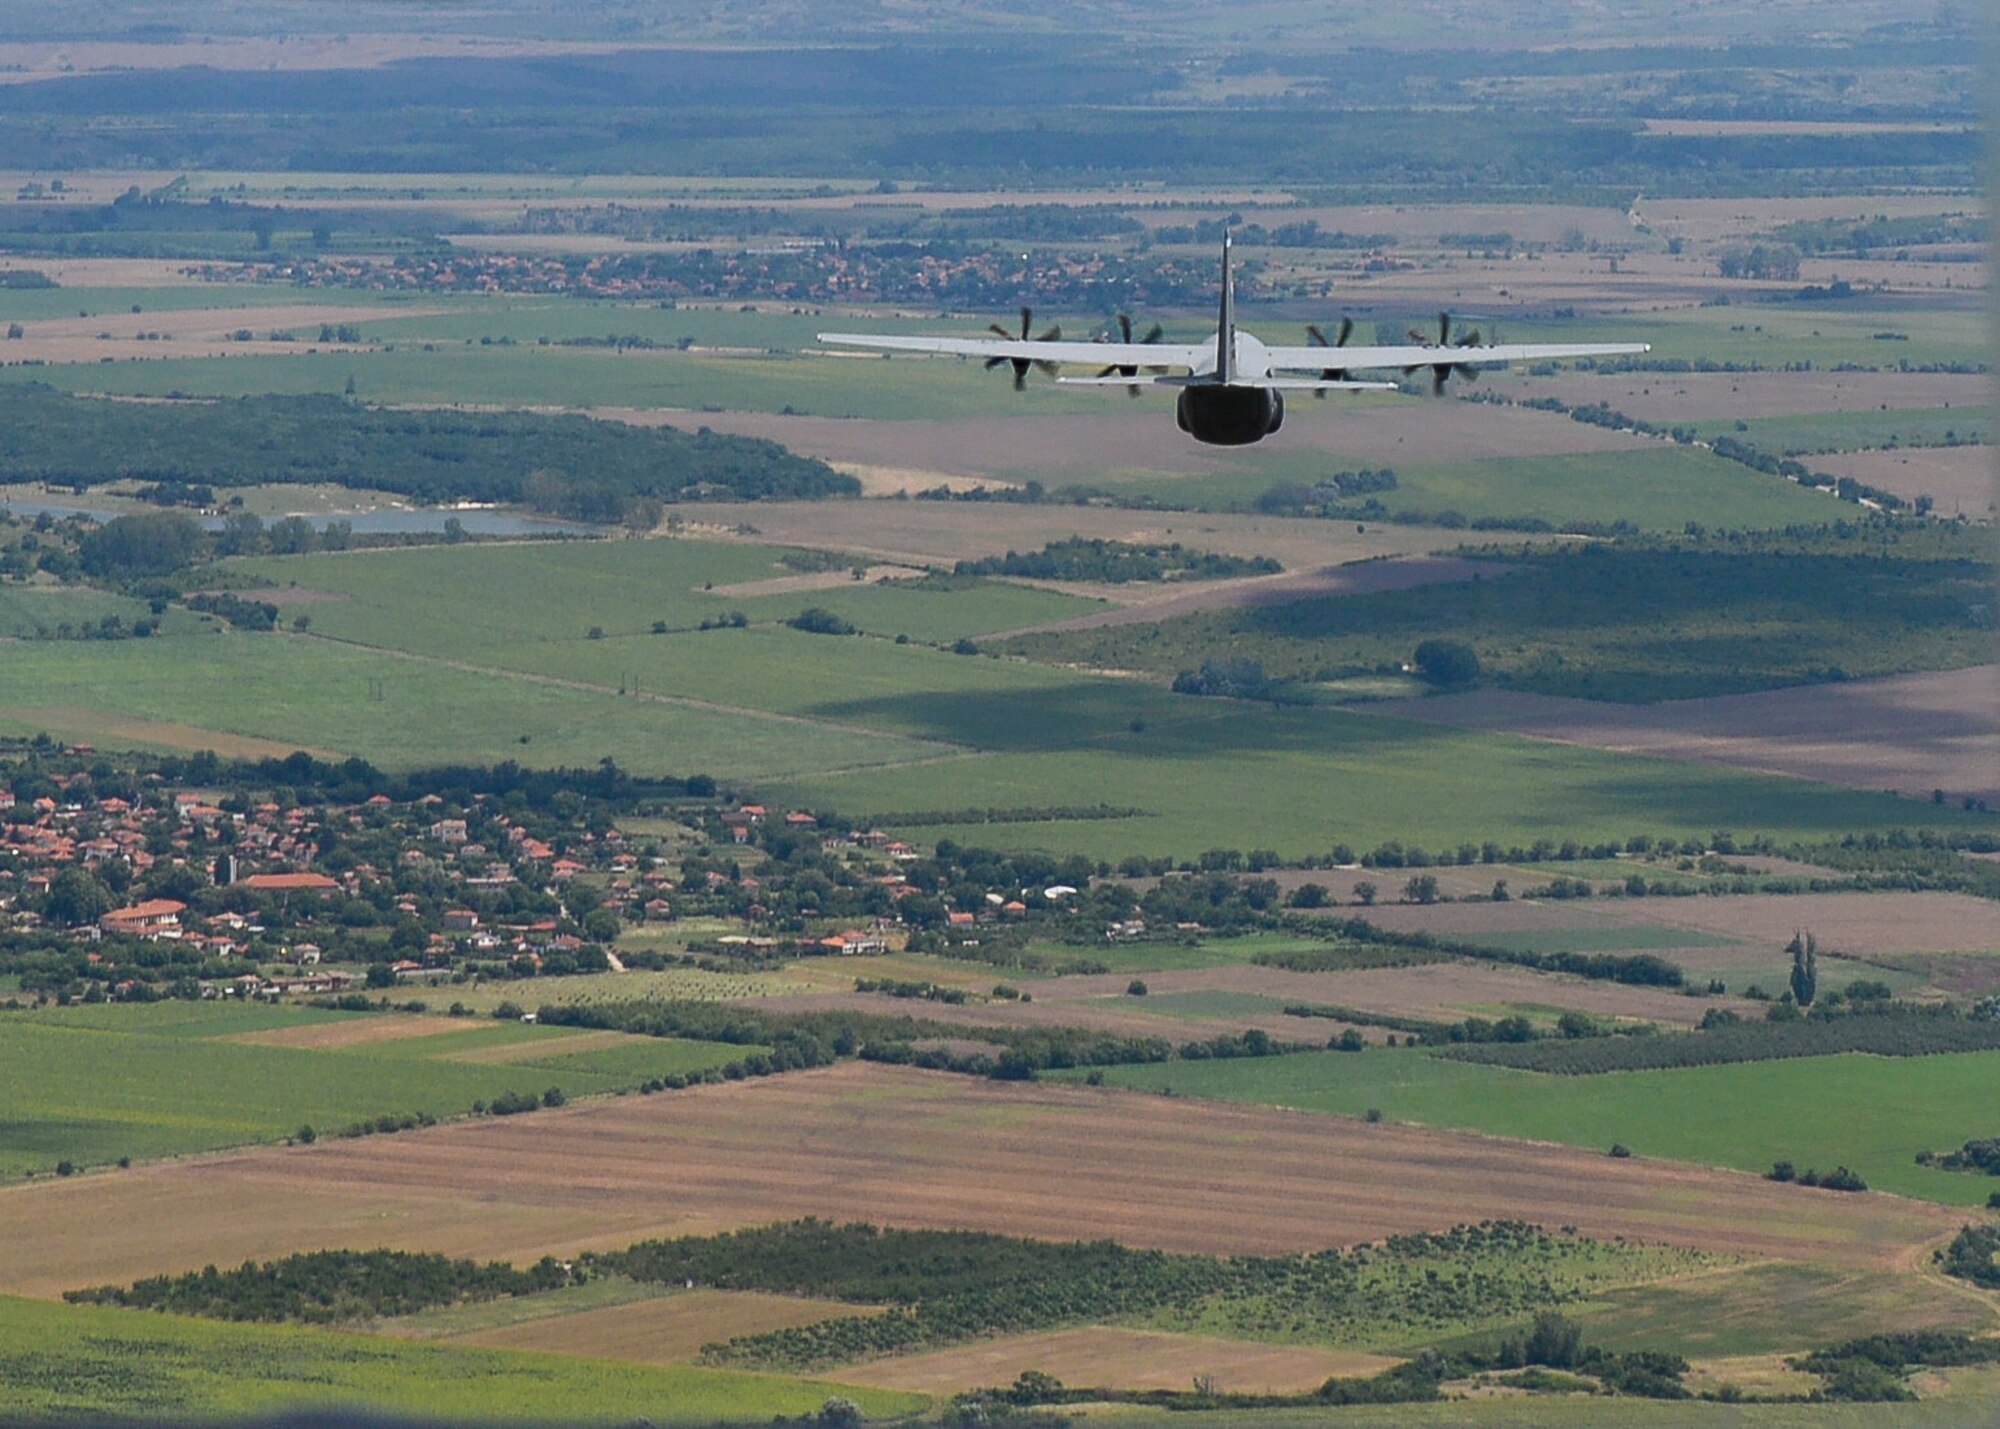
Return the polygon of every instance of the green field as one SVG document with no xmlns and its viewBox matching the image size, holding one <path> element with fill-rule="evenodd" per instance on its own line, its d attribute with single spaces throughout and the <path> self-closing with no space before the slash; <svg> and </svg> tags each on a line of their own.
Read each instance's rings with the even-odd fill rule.
<svg viewBox="0 0 2000 1429">
<path fill-rule="evenodd" d="M 1112 861 L 1129 854 L 1190 856 L 1211 847 L 1270 848 L 1289 856 L 1322 854 L 1341 841 L 1361 848 L 1396 838 L 1434 848 L 1487 839 L 1527 843 L 1539 838 L 1621 841 L 1640 830 L 1689 838 L 1722 829 L 1789 840 L 1899 825 L 1981 826 L 1977 814 L 1811 783 L 1445 728 L 1376 714 L 1332 710 L 1280 711 L 1236 701 L 1211 700 L 1208 720 L 1109 735 L 1079 748 L 1000 753 L 869 771 L 772 780 L 775 798 L 854 814 L 1100 803 L 1146 811 L 1132 818 L 994 824 L 978 830 L 982 846 L 1082 853 Z M 974 701 L 958 695 L 936 694 L 906 699 L 901 710 L 913 730 L 951 739 Z M 860 723 L 878 715 L 863 703 L 827 711 Z M 1057 730 L 1067 724 L 1067 703 L 1038 711 Z"/>
<path fill-rule="evenodd" d="M 2000 1074 L 2000 1054 L 1981 1053 L 1893 1058 L 1850 1055 L 1647 1072 L 1558 1077 L 1437 1058 L 1425 1051 L 1399 1049 L 1117 1068 L 1106 1079 L 1122 1085 L 1352 1115 L 1379 1108 L 1387 1118 L 1596 1148 L 1623 1142 L 1637 1154 L 1764 1172 L 1779 1158 L 1826 1171 L 1845 1163 L 1876 1188 L 1956 1205 L 1983 1205 L 1993 1184 L 1987 1177 L 1922 1168 L 1912 1162 L 1917 1151 L 1955 1148 L 1968 1139 L 1991 1136 L 1992 1088 Z M 1801 1196 L 1837 1194 L 1800 1189 Z"/>
<path fill-rule="evenodd" d="M 525 646 L 582 644 L 593 627 L 605 642 L 651 635 L 656 621 L 681 634 L 694 633 L 700 623 L 740 612 L 756 626 L 786 621 L 811 606 L 831 610 L 869 634 L 937 643 L 1091 613 L 1102 603 L 998 581 L 864 583 L 841 578 L 825 588 L 766 595 L 731 587 L 796 576 L 775 548 L 713 541 L 655 540 L 385 550 L 225 562 L 221 568 L 240 581 L 269 582 L 281 610 L 308 614 L 314 630 L 355 642 L 470 659 Z M 728 508 L 731 515 L 754 521 L 754 505 Z M 296 585 L 305 593 L 295 603 L 282 588 Z"/>
<path fill-rule="evenodd" d="M 356 396 L 368 401 L 444 405 L 464 403 L 567 407 L 637 407 L 727 411 L 776 412 L 883 420 L 990 415 L 1014 398 L 1005 381 L 983 372 L 975 361 L 902 359 L 890 373 L 882 360 L 785 355 L 720 356 L 691 353 L 440 343 L 425 346 L 407 338 L 392 350 L 271 355 L 252 363 L 233 358 L 173 358 L 0 369 L 0 381 L 40 380 L 73 392 L 129 396 L 342 393 L 352 377 Z M 1102 394 L 1059 389 L 1043 382 L 1018 405 L 1024 414 L 1102 410 Z"/>
<path fill-rule="evenodd" d="M 1166 942 L 1111 943 L 1082 947 L 1038 941 L 1030 942 L 1028 951 L 1043 954 L 1058 964 L 1067 959 L 1083 959 L 1104 965 L 1118 973 L 1181 970 L 1241 965 L 1255 961 L 1258 955 L 1308 951 L 1329 947 L 1328 942 L 1279 933 L 1255 933 L 1242 936 Z"/>
<path fill-rule="evenodd" d="M 1835 520 L 1843 513 L 1831 497 L 1695 449 L 1662 444 L 1656 448 L 1584 454 L 1501 457 L 1441 464 L 1396 464 L 1397 487 L 1376 496 L 1388 511 L 1428 520 L 1449 512 L 1471 521 L 1489 518 L 1537 518 L 1562 528 L 1573 523 L 1599 527 L 1624 520 L 1646 531 L 1679 532 L 1691 520 L 1713 527 L 1758 529 Z M 1112 489 L 1121 495 L 1209 509 L 1246 510 L 1276 483 L 1322 481 L 1337 469 L 1371 465 L 1359 459 L 1344 463 L 1337 454 L 1272 452 L 1216 476 L 1178 477 L 1131 471 L 1089 475 L 1072 483 Z"/>
<path fill-rule="evenodd" d="M 1863 1334 L 1945 1326 L 1977 1333 L 1992 1327 L 1992 1310 L 1972 1296 L 1939 1294 L 1935 1283 L 1920 1277 L 1807 1264 L 1763 1262 L 1722 1273 L 1605 1290 L 1578 1316 L 1590 1341 L 1619 1351 L 1646 1348 L 1697 1358 L 1796 1352 L 1802 1346 L 1831 1344 Z"/>
<path fill-rule="evenodd" d="M 1265 607 L 1197 612 L 1152 624 L 1021 635 L 1002 648 L 1030 659 L 1173 676 L 1217 661 L 1254 660 L 1272 681 L 1313 681 L 1396 667 L 1424 640 L 1446 632 L 1474 648 L 1484 682 L 1546 694 L 1645 703 L 1981 664 L 1992 657 L 1984 610 L 1994 574 L 1983 540 L 1946 527 L 1892 542 L 1871 536 L 1763 538 L 1736 548 L 1716 538 L 1634 546 L 1541 547 L 1508 561 L 1496 559 L 1468 580 L 1348 597 L 1312 597 Z M 1875 619 L 1854 622 L 1843 611 L 1867 607 Z"/>
<path fill-rule="evenodd" d="M 1980 408 L 1940 408 L 1803 414 L 1795 416 L 1701 423 L 1699 429 L 1705 437 L 1733 436 L 1768 452 L 1812 454 L 1898 446 L 1941 446 L 1953 439 L 1990 441 L 1993 430 L 1990 413 Z"/>
<path fill-rule="evenodd" d="M 1966 826 L 1976 814 L 1805 783 L 1433 726 L 1377 714 L 1176 696 L 1149 682 L 1094 677 L 1045 665 L 950 654 L 924 642 L 1091 606 L 1066 597 L 1001 584 L 865 586 L 736 599 L 720 588 L 770 578 L 782 569 L 769 548 L 673 540 L 431 549 L 252 560 L 229 567 L 237 581 L 270 583 L 287 628 L 268 634 L 210 633 L 108 643 L 19 646 L 8 655 L 13 701 L 0 714 L 0 733 L 51 732 L 108 746 L 227 747 L 232 735 L 402 767 L 457 760 L 581 766 L 609 757 L 634 770 L 754 781 L 771 796 L 863 817 L 932 810 L 1108 805 L 1144 811 L 1131 818 L 983 826 L 980 842 L 1119 858 L 1132 853 L 1189 855 L 1218 845 L 1317 854 L 1339 843 L 1626 839 L 1635 832 L 1817 838 L 1898 825 Z M 847 637 L 806 634 L 775 623 L 809 603 L 824 603 L 873 633 Z M 742 629 L 689 629 L 739 608 L 756 623 Z M 1288 634 L 1265 641 L 1319 645 Z"/>
<path fill-rule="evenodd" d="M 649 1039 L 567 1054 L 557 1028 L 468 1026 L 442 1035 L 325 1050 L 225 1041 L 233 1035 L 377 1014 L 336 1014 L 303 1009 L 165 1003 L 134 1006 L 100 1006 L 0 1014 L 0 1082 L 10 1089 L 4 1121 L 0 1121 L 0 1177 L 47 1173 L 62 1159 L 87 1167 L 278 1140 L 309 1124 L 324 1135 L 383 1114 L 426 1113 L 440 1118 L 468 1114 L 473 1101 L 490 1101 L 506 1091 L 537 1095 L 553 1084 L 572 1097 L 620 1091 L 657 1076 L 723 1064 L 744 1055 L 744 1047 Z M 498 1043 L 546 1041 L 548 1052 L 492 1066 L 453 1058 Z"/>
<path fill-rule="evenodd" d="M 191 1422 L 275 1411 L 366 1411 L 453 1420 L 555 1422 L 768 1420 L 811 1412 L 836 1393 L 852 1399 L 873 1416 L 907 1414 L 923 1407 L 922 1396 L 691 1367 L 649 1367 L 534 1353 L 448 1347 L 305 1328 L 240 1325 L 142 1312 L 0 1298 L 0 1391 L 10 1417 L 128 1416 L 154 1422 Z"/>
<path fill-rule="evenodd" d="M 107 617 L 115 617 L 129 630 L 136 622 L 153 619 L 145 602 L 89 588 L 0 584 L 0 639 L 61 638 L 67 631 L 80 633 L 87 627 L 97 627 Z M 171 632 L 191 632 L 209 625 L 201 617 L 180 609 L 170 609 L 164 618 L 164 630 Z"/>
<path fill-rule="evenodd" d="M 46 731 L 111 747 L 215 748 L 227 753 L 226 735 L 253 736 L 291 747 L 366 757 L 388 768 L 458 760 L 493 763 L 510 760 L 547 767 L 593 765 L 610 755 L 629 768 L 662 773 L 706 772 L 736 778 L 879 764 L 947 752 L 939 746 L 857 729 L 779 720 L 740 708 L 718 709 L 657 697 L 620 697 L 617 692 L 411 658 L 308 636 L 233 633 L 180 639 L 26 646 L 8 650 L 9 697 L 0 711 L 0 732 L 29 735 Z"/>
<path fill-rule="evenodd" d="M 1551 1429 L 1990 1429 L 2000 1408 L 2000 1376 L 1984 1370 L 1952 1374 L 1950 1394 L 1920 1402 L 1877 1404 L 1730 1404 L 1649 1401 L 1624 1398 L 1610 1401 L 1585 1395 L 1488 1397 L 1438 1404 L 1259 1411 L 1180 1412 L 1138 1408 L 1103 1417 L 1103 1421 L 1127 1429 L 1324 1429 L 1329 1424 L 1359 1429 Z"/>
</svg>

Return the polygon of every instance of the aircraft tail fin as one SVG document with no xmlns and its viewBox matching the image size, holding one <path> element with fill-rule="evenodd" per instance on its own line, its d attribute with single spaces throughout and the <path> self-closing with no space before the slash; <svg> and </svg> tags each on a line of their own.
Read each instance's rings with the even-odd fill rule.
<svg viewBox="0 0 2000 1429">
<path fill-rule="evenodd" d="M 1215 371 L 1215 380 L 1227 384 L 1235 379 L 1235 334 L 1233 296 L 1232 243 L 1231 235 L 1225 230 L 1222 244 L 1221 279 Z"/>
</svg>

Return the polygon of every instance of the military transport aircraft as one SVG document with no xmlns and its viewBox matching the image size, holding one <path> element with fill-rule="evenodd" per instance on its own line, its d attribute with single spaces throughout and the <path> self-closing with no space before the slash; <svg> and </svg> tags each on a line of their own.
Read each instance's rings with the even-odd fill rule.
<svg viewBox="0 0 2000 1429">
<path fill-rule="evenodd" d="M 1164 343 L 1158 325 L 1134 342 L 1129 319 L 1120 316 L 1121 340 L 1063 341 L 1059 326 L 1031 336 L 1032 310 L 1023 307 L 1019 336 L 993 323 L 994 337 L 952 338 L 836 333 L 818 334 L 818 342 L 830 345 L 984 358 L 987 369 L 1011 365 L 1016 390 L 1022 389 L 1031 368 L 1055 377 L 1063 385 L 1175 391 L 1179 429 L 1203 444 L 1246 446 L 1278 431 L 1284 420 L 1284 392 L 1395 390 L 1395 382 L 1354 380 L 1352 373 L 1400 369 L 1405 376 L 1429 367 L 1434 395 L 1441 395 L 1453 374 L 1473 377 L 1481 366 L 1521 361 L 1638 354 L 1650 351 L 1647 344 L 1530 344 L 1480 345 L 1477 330 L 1454 337 L 1449 314 L 1441 314 L 1435 342 L 1412 330 L 1410 346 L 1347 346 L 1353 323 L 1345 319 L 1332 342 L 1316 327 L 1307 328 L 1311 346 L 1271 347 L 1235 326 L 1230 239 L 1223 242 L 1218 325 L 1214 339 L 1195 344 Z M 1099 366 L 1094 376 L 1057 376 L 1061 364 Z M 1283 376 L 1317 371 L 1317 376 Z"/>
</svg>

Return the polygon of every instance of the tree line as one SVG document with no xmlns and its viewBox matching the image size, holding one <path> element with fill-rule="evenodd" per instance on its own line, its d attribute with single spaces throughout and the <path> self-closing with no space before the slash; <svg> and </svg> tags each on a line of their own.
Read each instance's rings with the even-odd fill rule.
<svg viewBox="0 0 2000 1429">
<path fill-rule="evenodd" d="M 1116 584 L 1173 580 L 1209 580 L 1278 573 L 1284 568 L 1274 559 L 1195 550 L 1178 543 L 1136 543 L 1081 537 L 1052 542 L 1036 552 L 1007 551 L 1004 555 L 957 561 L 953 574 L 964 577 L 1000 576 Z"/>
<path fill-rule="evenodd" d="M 552 514 L 595 520 L 621 520 L 638 501 L 668 502 L 703 497 L 734 499 L 821 499 L 859 495 L 859 481 L 772 442 L 699 429 L 645 428 L 577 416 L 526 412 L 390 411 L 327 395 L 266 395 L 198 402 L 128 403 L 74 396 L 39 383 L 15 386 L 0 417 L 0 479 L 88 487 L 129 478 L 230 488 L 278 482 L 318 483 L 395 492 L 433 503 L 467 500 L 530 504 Z"/>
<path fill-rule="evenodd" d="M 538 1293 L 570 1283 L 570 1273 L 550 1257 L 523 1271 L 505 1262 L 480 1263 L 433 1254 L 380 1249 L 315 1251 L 265 1262 L 249 1261 L 227 1272 L 212 1265 L 184 1275 L 149 1277 L 127 1287 L 103 1286 L 64 1293 L 70 1303 L 111 1305 L 243 1322 L 336 1324 L 410 1314 L 420 1310 Z"/>
<path fill-rule="evenodd" d="M 1561 1075 L 1591 1075 L 1616 1071 L 1661 1070 L 1852 1053 L 1900 1057 L 2000 1050 L 2000 1018 L 1961 1016 L 1951 1006 L 1899 1005 L 1840 1016 L 1821 1015 L 1761 1023 L 1719 1019 L 1707 1030 L 1583 1040 L 1548 1040 L 1519 1045 L 1476 1045 L 1450 1048 L 1439 1054 L 1457 1059 Z"/>
</svg>

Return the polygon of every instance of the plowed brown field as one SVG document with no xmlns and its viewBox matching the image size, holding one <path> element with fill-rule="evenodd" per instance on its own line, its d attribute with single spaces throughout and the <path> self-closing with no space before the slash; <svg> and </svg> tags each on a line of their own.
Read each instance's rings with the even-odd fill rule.
<svg viewBox="0 0 2000 1429">
<path fill-rule="evenodd" d="M 1972 520 L 1993 520 L 2000 487 L 1995 471 L 2000 468 L 2000 451 L 1989 445 L 1969 445 L 1954 447 L 1903 448 L 1850 452 L 1813 457 L 1811 465 L 1839 477 L 1850 477 L 1882 488 L 1912 501 L 1927 495 L 1933 498 L 1940 516 L 1963 516 Z"/>
<path fill-rule="evenodd" d="M 831 1301 L 749 1292 L 695 1290 L 629 1304 L 617 1305 L 446 1337 L 450 1342 L 656 1364 L 683 1363 L 696 1359 L 704 1345 L 809 1324 L 833 1318 L 877 1314 L 880 1310 Z"/>
<path fill-rule="evenodd" d="M 2000 953 L 2000 915 L 1991 901 L 1962 894 L 1935 892 L 1847 892 L 1791 895 L 1739 895 L 1592 901 L 1590 905 L 1527 903 L 1378 907 L 1365 914 L 1376 925 L 1398 931 L 1423 930 L 1475 938 L 1482 932 L 1544 931 L 1633 924 L 1673 927 L 1770 946 L 1782 946 L 1798 929 L 1812 929 L 1823 951 L 1863 956 L 1911 953 Z"/>
<path fill-rule="evenodd" d="M 1968 795 L 2000 802 L 2000 667 L 1985 665 L 1951 671 L 1643 705 L 1627 705 L 1495 690 L 1404 701 L 1383 707 L 1392 713 L 1469 729 L 1495 730 L 1593 747 L 1784 774 L 1872 790 L 1890 789 L 1926 799 L 1938 788 L 1954 799 Z"/>
<path fill-rule="evenodd" d="M 885 560 L 922 564 L 1026 550 L 1071 536 L 1132 542 L 1178 542 L 1195 548 L 1248 556 L 1268 555 L 1295 571 L 1389 556 L 1423 555 L 1464 545 L 1466 533 L 1427 527 L 1375 524 L 1360 532 L 1349 523 L 1259 516 L 1150 512 L 1110 508 L 994 503 L 981 506 L 972 520 L 964 507 L 940 502 L 849 501 L 817 503 L 757 503 L 754 535 L 742 539 L 871 555 Z M 689 521 L 713 520 L 717 534 L 732 531 L 744 518 L 743 506 L 709 507 L 690 505 L 680 510 Z"/>
<path fill-rule="evenodd" d="M 272 1148 L 0 1190 L 0 1293 L 52 1296 L 65 1289 L 314 1248 L 388 1246 L 518 1260 L 807 1215 L 915 1227 L 967 1227 L 1038 1237 L 1112 1237 L 1136 1246 L 1218 1253 L 1298 1251 L 1497 1217 L 1731 1253 L 1884 1267 L 1959 1223 L 1960 1212 L 1876 1194 L 1811 1198 L 1747 1174 L 1360 1120 L 1079 1087 L 995 1082 L 863 1064 L 652 1097 L 617 1098 L 551 1111 L 308 1147 Z"/>
<path fill-rule="evenodd" d="M 838 1372 L 842 1382 L 944 1395 L 1012 1383 L 1027 1370 L 1050 1374 L 1067 1385 L 1090 1388 L 1187 1390 L 1196 1374 L 1212 1376 L 1218 1389 L 1237 1393 L 1298 1393 L 1314 1389 L 1330 1378 L 1375 1374 L 1398 1362 L 1389 1357 L 1306 1346 L 1281 1346 L 1106 1327 L 1092 1327 L 986 1341 L 943 1351 L 876 1362 Z"/>
<path fill-rule="evenodd" d="M 1737 999 L 1692 999 L 1667 989 L 1629 986 L 1487 963 L 1442 962 L 1412 967 L 1305 973 L 1254 965 L 1153 972 L 1145 976 L 1150 996 L 1207 991 L 1251 993 L 1291 1003 L 1333 1003 L 1391 1016 L 1454 1021 L 1476 1011 L 1491 1017 L 1493 1010 L 1516 1004 L 1572 1008 L 1601 1016 L 1631 1018 L 1692 1027 L 1709 1007 L 1724 1006 L 1742 1012 L 1759 1010 Z M 1062 978 L 1035 985 L 1036 1006 L 1067 1007 L 1120 997 L 1129 979 L 1124 975 Z"/>
</svg>

